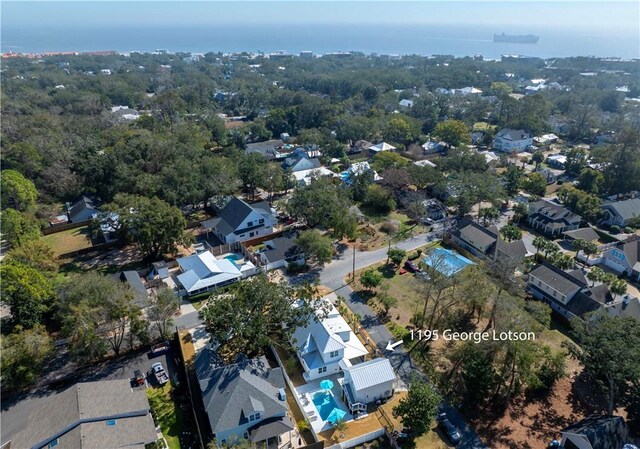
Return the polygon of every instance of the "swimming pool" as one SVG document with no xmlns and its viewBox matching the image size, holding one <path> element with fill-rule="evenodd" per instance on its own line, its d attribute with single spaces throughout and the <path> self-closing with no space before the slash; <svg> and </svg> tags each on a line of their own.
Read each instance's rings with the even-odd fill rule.
<svg viewBox="0 0 640 449">
<path fill-rule="evenodd" d="M 467 266 L 475 263 L 455 251 L 442 248 L 435 248 L 424 258 L 424 262 L 446 276 L 450 277 L 456 274 L 465 268 Z"/>
<path fill-rule="evenodd" d="M 345 417 L 347 412 L 339 407 L 331 393 L 324 390 L 320 390 L 312 394 L 314 404 L 319 413 L 320 417 L 323 421 L 329 421 L 335 424 L 339 420 Z"/>
<path fill-rule="evenodd" d="M 236 266 L 237 264 L 237 262 L 243 259 L 243 257 L 236 254 L 231 254 L 229 255 L 224 257 L 224 259 L 226 259 L 235 264 Z"/>
</svg>

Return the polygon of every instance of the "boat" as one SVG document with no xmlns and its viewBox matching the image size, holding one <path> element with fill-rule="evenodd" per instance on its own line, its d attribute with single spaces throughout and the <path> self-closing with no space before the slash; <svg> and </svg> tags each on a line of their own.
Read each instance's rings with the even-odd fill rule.
<svg viewBox="0 0 640 449">
<path fill-rule="evenodd" d="M 532 34 L 522 35 L 510 35 L 503 33 L 501 34 L 494 34 L 494 42 L 509 43 L 519 43 L 534 44 L 538 42 L 539 38 L 540 37 Z"/>
</svg>

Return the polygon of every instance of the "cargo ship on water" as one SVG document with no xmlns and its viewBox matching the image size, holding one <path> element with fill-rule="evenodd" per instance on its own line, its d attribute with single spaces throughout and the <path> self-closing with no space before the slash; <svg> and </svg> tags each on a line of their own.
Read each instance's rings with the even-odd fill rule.
<svg viewBox="0 0 640 449">
<path fill-rule="evenodd" d="M 540 37 L 532 34 L 522 35 L 510 35 L 503 33 L 501 34 L 494 34 L 494 42 L 507 43 L 513 43 L 534 44 L 538 42 L 539 38 Z"/>
</svg>

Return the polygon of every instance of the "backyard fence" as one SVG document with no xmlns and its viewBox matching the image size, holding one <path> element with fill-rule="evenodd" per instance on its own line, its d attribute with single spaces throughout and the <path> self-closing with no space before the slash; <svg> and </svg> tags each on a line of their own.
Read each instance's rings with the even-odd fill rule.
<svg viewBox="0 0 640 449">
<path fill-rule="evenodd" d="M 87 220 L 79 221 L 77 222 L 65 223 L 54 225 L 49 226 L 42 229 L 42 234 L 47 235 L 64 231 L 68 230 L 82 227 L 91 224 L 92 218 Z"/>
</svg>

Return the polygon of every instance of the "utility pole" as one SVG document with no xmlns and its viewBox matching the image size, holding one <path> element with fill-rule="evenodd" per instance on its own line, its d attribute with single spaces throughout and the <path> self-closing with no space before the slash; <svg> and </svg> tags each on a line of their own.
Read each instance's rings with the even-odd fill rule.
<svg viewBox="0 0 640 449">
<path fill-rule="evenodd" d="M 353 248 L 352 267 L 352 282 L 356 281 L 355 280 L 355 269 L 356 259 L 356 255 L 357 237 L 354 241 Z"/>
</svg>

